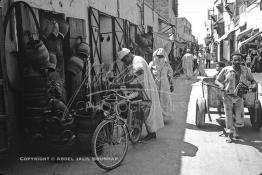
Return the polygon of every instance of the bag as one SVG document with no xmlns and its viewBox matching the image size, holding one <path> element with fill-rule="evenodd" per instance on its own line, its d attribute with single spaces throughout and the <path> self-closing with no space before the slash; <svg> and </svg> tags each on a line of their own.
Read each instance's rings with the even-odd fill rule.
<svg viewBox="0 0 262 175">
<path fill-rule="evenodd" d="M 234 92 L 235 94 L 241 98 L 246 94 L 247 94 L 248 90 L 249 90 L 248 86 L 241 82 L 237 85 L 237 86 Z"/>
</svg>

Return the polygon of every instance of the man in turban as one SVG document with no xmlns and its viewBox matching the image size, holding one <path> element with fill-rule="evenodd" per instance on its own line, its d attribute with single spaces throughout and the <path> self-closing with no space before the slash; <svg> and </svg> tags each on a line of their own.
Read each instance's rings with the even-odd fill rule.
<svg viewBox="0 0 262 175">
<path fill-rule="evenodd" d="M 135 79 L 134 77 L 133 83 L 136 83 L 141 84 L 144 89 L 146 94 L 151 101 L 151 105 L 149 114 L 145 119 L 145 123 L 146 129 L 148 133 L 146 137 L 142 140 L 146 140 L 155 139 L 156 137 L 156 131 L 164 126 L 164 123 L 162 113 L 162 109 L 160 105 L 160 102 L 157 87 L 155 83 L 149 67 L 147 63 L 142 57 L 131 54 L 129 49 L 125 48 L 122 49 L 122 50 L 118 52 L 118 58 L 129 68 L 129 72 L 134 75 Z"/>
</svg>

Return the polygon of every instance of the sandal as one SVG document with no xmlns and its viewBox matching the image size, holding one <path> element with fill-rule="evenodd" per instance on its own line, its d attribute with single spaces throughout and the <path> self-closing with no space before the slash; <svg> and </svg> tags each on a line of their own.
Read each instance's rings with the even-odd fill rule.
<svg viewBox="0 0 262 175">
<path fill-rule="evenodd" d="M 229 134 L 226 140 L 227 143 L 232 143 L 233 142 L 232 138 L 232 134 Z"/>
</svg>

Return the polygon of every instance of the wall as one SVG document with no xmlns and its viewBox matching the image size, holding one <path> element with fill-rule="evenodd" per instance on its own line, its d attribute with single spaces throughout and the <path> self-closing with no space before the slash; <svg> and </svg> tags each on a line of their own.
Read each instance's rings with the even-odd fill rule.
<svg viewBox="0 0 262 175">
<path fill-rule="evenodd" d="M 246 16 L 247 24 L 247 28 L 251 27 L 256 28 L 262 27 L 262 18 L 261 20 L 262 11 L 260 11 L 260 8 L 258 4 L 253 4 L 249 6 L 246 10 Z"/>
<path fill-rule="evenodd" d="M 217 55 L 217 60 L 220 61 L 221 61 L 221 57 L 220 53 L 221 51 L 220 46 L 221 48 L 220 43 L 218 43 L 216 57 Z"/>
<path fill-rule="evenodd" d="M 169 19 L 169 2 L 167 2 L 171 0 L 146 0 L 144 1 L 151 6 L 152 7 L 153 7 L 153 3 L 154 5 L 154 9 L 162 16 L 167 19 Z M 154 1 L 154 3 L 152 2 Z"/>
<path fill-rule="evenodd" d="M 59 0 L 61 1 L 53 0 L 22 0 L 28 3 L 31 6 L 35 8 L 44 10 L 51 11 L 58 13 L 63 13 L 67 16 L 65 17 L 72 17 L 76 18 L 83 19 L 86 21 L 86 28 L 88 31 L 88 6 L 91 4 L 93 4 L 91 0 L 80 0 L 76 1 L 68 0 Z M 89 32 L 86 32 L 87 36 L 86 41 L 89 41 Z M 19 0 L 14 0 L 17 1 Z"/>
<path fill-rule="evenodd" d="M 230 51 L 229 46 L 230 48 L 229 40 L 223 40 L 223 59 L 230 61 Z"/>
<path fill-rule="evenodd" d="M 154 31 L 158 31 L 159 27 L 158 18 L 159 17 L 157 13 L 152 11 L 153 10 L 151 6 L 150 5 L 145 3 L 144 10 L 144 24 L 145 26 L 149 25 L 149 26 L 153 27 L 153 31 L 156 32 Z"/>
<path fill-rule="evenodd" d="M 86 28 L 88 31 L 88 7 L 90 6 L 95 8 L 107 14 L 117 17 L 118 15 L 117 4 L 117 0 L 58 0 L 23 0 L 26 2 L 32 6 L 32 7 L 45 10 L 52 11 L 59 13 L 63 13 L 68 17 L 72 17 L 86 20 Z M 119 17 L 122 18 L 126 19 L 133 23 L 138 24 L 140 24 L 139 10 L 137 6 L 136 0 L 119 0 Z M 88 32 L 86 32 L 87 34 L 88 36 Z M 88 42 L 88 38 L 87 36 L 87 40 Z M 14 0 L 17 1 L 19 0 Z M 151 22 L 150 20 L 149 23 Z"/>
<path fill-rule="evenodd" d="M 190 22 L 188 22 L 186 18 L 177 18 L 177 30 L 180 37 L 186 41 L 191 41 L 192 39 L 192 33 L 190 32 L 191 30 L 191 26 Z M 184 28 L 187 28 L 185 29 L 189 32 L 187 33 L 184 32 L 184 31 Z"/>
<path fill-rule="evenodd" d="M 116 16 L 118 16 L 117 5 L 117 0 L 89 0 L 89 5 L 97 9 L 110 15 L 118 17 Z M 80 0 L 82 1 L 84 0 Z"/>
<path fill-rule="evenodd" d="M 101 52 L 102 62 L 106 64 L 111 64 L 113 61 L 113 44 L 112 39 L 113 41 L 112 30 L 112 18 L 110 17 L 105 16 L 101 16 L 100 21 L 101 25 L 100 30 L 101 35 L 103 38 L 103 42 L 101 39 L 101 49 L 102 47 Z"/>
<path fill-rule="evenodd" d="M 140 11 L 137 4 L 135 2 L 137 1 L 133 0 L 119 0 L 120 14 L 120 18 L 126 19 L 135 24 L 141 24 L 138 22 L 140 22 L 138 14 L 140 13 Z M 108 0 L 110 1 L 112 0 Z"/>
<path fill-rule="evenodd" d="M 173 2 L 174 4 L 173 0 L 169 0 L 168 5 L 169 17 L 169 21 L 171 24 L 175 24 L 176 26 L 176 17 L 173 10 Z"/>
<path fill-rule="evenodd" d="M 83 19 L 87 19 L 87 8 L 91 2 L 91 4 L 92 4 L 91 0 L 80 0 L 76 1 L 68 0 L 58 0 L 60 1 L 54 0 L 22 0 L 24 1 L 31 5 L 31 6 L 36 8 L 40 8 L 44 10 L 54 11 L 60 13 L 64 13 L 69 17 L 73 17 Z M 102 1 L 100 0 L 95 0 L 98 1 Z M 16 0 L 14 1 L 18 1 L 20 0 Z M 112 0 L 108 0 L 110 1 Z"/>
</svg>

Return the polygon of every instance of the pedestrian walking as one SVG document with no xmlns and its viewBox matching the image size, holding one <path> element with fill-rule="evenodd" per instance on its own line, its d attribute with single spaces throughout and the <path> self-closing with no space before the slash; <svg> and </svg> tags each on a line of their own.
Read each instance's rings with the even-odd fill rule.
<svg viewBox="0 0 262 175">
<path fill-rule="evenodd" d="M 182 58 L 182 63 L 183 71 L 187 78 L 187 79 L 191 79 L 193 75 L 193 60 L 194 60 L 193 56 L 190 52 L 190 49 L 188 49 L 187 48 L 186 53 Z"/>
<path fill-rule="evenodd" d="M 153 54 L 153 61 L 150 62 L 149 65 L 150 68 L 155 81 L 158 89 L 159 94 L 160 102 L 163 112 L 164 122 L 166 122 L 171 119 L 173 110 L 172 111 L 173 106 L 171 93 L 169 92 L 173 92 L 174 88 L 173 84 L 173 71 L 169 63 L 167 55 L 164 49 L 162 48 L 158 48 Z"/>
<path fill-rule="evenodd" d="M 198 57 L 198 65 L 199 75 L 202 76 L 207 76 L 204 70 L 205 60 L 205 56 L 204 51 L 205 50 L 201 49 L 199 54 Z"/>
<path fill-rule="evenodd" d="M 251 63 L 251 57 L 249 53 L 248 54 L 246 58 L 246 62 L 245 62 L 247 67 L 249 67 L 250 69 Z"/>
<path fill-rule="evenodd" d="M 232 66 L 228 66 L 222 69 L 217 77 L 215 82 L 220 88 L 226 90 L 223 99 L 223 103 L 225 111 L 226 119 L 226 132 L 228 135 L 227 142 L 232 142 L 232 136 L 236 138 L 240 136 L 239 135 L 238 128 L 244 126 L 244 105 L 243 94 L 245 89 L 241 86 L 241 83 L 247 85 L 251 83 L 250 88 L 256 88 L 256 82 L 253 77 L 251 73 L 250 69 L 245 66 L 242 66 L 241 63 L 242 55 L 238 52 L 236 52 L 231 55 Z"/>
<path fill-rule="evenodd" d="M 217 78 L 217 77 L 221 71 L 225 66 L 225 63 L 223 62 L 217 62 L 216 64 L 216 68 L 217 74 L 216 72 L 215 78 Z M 217 108 L 217 110 L 220 116 L 222 115 L 222 111 L 223 103 L 221 102 Z"/>
<path fill-rule="evenodd" d="M 207 49 L 206 54 L 206 68 L 210 68 L 210 64 L 211 62 L 212 56 L 209 49 Z"/>
<path fill-rule="evenodd" d="M 142 57 L 131 54 L 129 49 L 125 48 L 122 49 L 122 50 L 118 52 L 118 56 L 121 61 L 127 66 L 128 66 L 129 72 L 135 76 L 134 80 L 130 83 L 141 84 L 152 103 L 151 106 L 150 110 L 149 115 L 145 120 L 145 124 L 148 135 L 142 140 L 146 140 L 155 139 L 157 130 L 163 127 L 164 127 L 164 123 L 163 119 L 162 110 L 160 103 L 158 91 L 149 67 L 146 61 Z"/>
<path fill-rule="evenodd" d="M 193 56 L 194 60 L 193 58 L 193 72 L 196 76 L 197 75 L 199 74 L 198 67 L 198 57 L 196 51 L 194 51 Z"/>
</svg>

